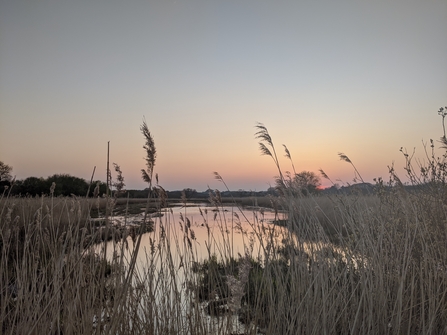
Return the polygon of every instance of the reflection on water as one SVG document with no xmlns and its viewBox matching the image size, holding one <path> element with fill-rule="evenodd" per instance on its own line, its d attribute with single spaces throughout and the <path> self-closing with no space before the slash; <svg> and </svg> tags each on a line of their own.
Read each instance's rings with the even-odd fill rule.
<svg viewBox="0 0 447 335">
<path fill-rule="evenodd" d="M 185 240 L 189 250 L 193 250 L 198 262 L 212 255 L 223 256 L 237 256 L 248 252 L 257 259 L 263 246 L 257 241 L 261 235 L 279 237 L 280 233 L 284 232 L 284 229 L 273 224 L 273 220 L 284 220 L 287 216 L 283 213 L 276 213 L 272 210 L 265 208 L 241 208 L 230 206 L 216 208 L 205 204 L 186 204 L 186 206 L 164 208 L 160 212 L 150 215 L 150 219 L 154 222 L 154 231 L 146 234 L 142 237 L 141 247 L 149 250 L 151 243 L 156 242 L 162 230 L 164 231 L 162 236 L 169 237 L 171 243 L 177 247 L 173 250 L 180 251 L 179 240 Z M 129 224 L 127 225 L 140 224 L 143 219 L 143 214 L 126 217 L 115 216 L 112 222 L 119 225 Z M 133 245 L 130 236 L 127 242 Z"/>
<path fill-rule="evenodd" d="M 241 208 L 234 206 L 211 207 L 207 204 L 201 204 L 187 203 L 186 205 L 164 208 L 148 217 L 154 222 L 154 231 L 142 235 L 138 263 L 141 268 L 146 268 L 148 256 L 158 252 L 170 253 L 169 257 L 173 265 L 181 268 L 186 260 L 193 262 L 200 262 L 209 258 L 214 255 L 219 259 L 238 258 L 242 255 L 247 255 L 256 260 L 262 261 L 269 249 L 281 247 L 285 239 L 314 259 L 333 252 L 340 253 L 345 260 L 345 252 L 330 243 L 297 241 L 297 237 L 289 232 L 285 227 L 274 224 L 274 221 L 287 221 L 287 213 L 279 213 L 267 208 Z M 111 221 L 115 224 L 121 225 L 139 225 L 143 220 L 144 215 L 140 214 L 126 217 L 115 216 Z M 109 241 L 107 251 L 108 256 L 112 257 L 114 250 L 114 241 Z M 134 248 L 133 239 L 129 236 L 126 241 L 126 248 L 130 251 Z"/>
<path fill-rule="evenodd" d="M 156 301 L 156 310 L 165 312 L 181 324 L 192 318 L 206 328 L 209 334 L 221 333 L 223 327 L 231 333 L 245 333 L 245 326 L 238 321 L 237 315 L 226 315 L 218 317 L 210 317 L 203 311 L 206 305 L 195 300 L 188 291 L 188 286 L 194 279 L 193 269 L 196 264 L 214 255 L 219 259 L 237 258 L 241 255 L 249 254 L 254 259 L 263 260 L 269 244 L 280 244 L 286 233 L 286 229 L 273 224 L 272 220 L 285 220 L 285 214 L 275 214 L 273 210 L 259 208 L 245 209 L 230 206 L 220 207 L 210 207 L 205 204 L 166 208 L 150 218 L 154 223 L 154 231 L 142 235 L 135 268 L 136 278 L 133 283 L 135 287 L 143 287 L 152 297 L 152 301 Z M 107 244 L 107 257 L 120 257 L 127 264 L 135 247 L 131 236 L 124 241 L 125 248 L 120 248 L 120 244 L 112 241 Z M 126 224 L 141 223 L 143 214 L 126 218 L 116 217 L 112 220 L 117 224 Z M 141 308 L 141 318 L 149 317 L 148 310 L 154 309 L 154 305 Z"/>
<path fill-rule="evenodd" d="M 272 221 L 280 218 L 273 211 L 265 209 L 257 209 L 251 210 L 234 207 L 222 207 L 218 209 L 209 207 L 196 206 L 194 207 L 172 208 L 164 211 L 164 216 L 155 221 L 157 227 L 157 222 L 162 224 L 174 234 L 177 236 L 189 236 L 185 240 L 189 249 L 195 250 L 196 260 L 200 261 L 212 255 L 216 255 L 222 257 L 236 257 L 240 254 L 248 253 L 255 258 L 259 258 L 263 245 L 262 239 L 258 239 L 262 235 L 266 236 L 268 232 L 279 234 L 281 228 L 272 224 Z M 282 213 L 281 218 L 285 218 Z"/>
<path fill-rule="evenodd" d="M 192 282 L 197 283 L 198 275 L 193 272 L 198 263 L 215 255 L 217 259 L 239 258 L 239 255 L 247 255 L 262 264 L 267 257 L 277 257 L 284 240 L 288 241 L 295 251 L 304 253 L 315 261 L 334 262 L 334 252 L 339 252 L 334 246 L 321 242 L 305 243 L 289 232 L 287 228 L 272 224 L 273 220 L 287 220 L 286 214 L 258 208 L 251 209 L 228 206 L 216 208 L 204 204 L 173 207 L 164 209 L 150 218 L 154 223 L 154 231 L 141 235 L 141 242 L 136 260 L 135 275 L 132 283 L 136 290 L 142 290 L 135 296 L 148 298 L 142 302 L 139 318 L 151 319 L 154 313 L 162 313 L 167 318 L 175 320 L 176 324 L 186 327 L 188 322 L 199 325 L 205 329 L 207 334 L 222 334 L 222 327 L 230 331 L 223 333 L 246 333 L 245 326 L 238 321 L 237 314 L 228 314 L 217 317 L 211 317 L 205 313 L 206 303 L 202 303 L 196 299 L 189 289 Z M 107 254 L 109 258 L 116 257 L 124 260 L 124 265 L 130 259 L 134 248 L 133 238 L 129 236 L 123 243 L 126 248 L 120 248 L 121 244 L 112 241 L 107 244 Z M 125 219 L 118 217 L 112 218 L 117 222 L 138 223 L 142 221 L 143 214 Z"/>
</svg>

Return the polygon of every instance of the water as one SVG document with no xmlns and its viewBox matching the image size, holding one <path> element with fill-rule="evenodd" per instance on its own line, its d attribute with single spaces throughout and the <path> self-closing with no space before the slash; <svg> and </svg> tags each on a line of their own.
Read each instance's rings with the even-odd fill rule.
<svg viewBox="0 0 447 335">
<path fill-rule="evenodd" d="M 185 204 L 187 205 L 163 209 L 159 214 L 163 215 L 150 218 L 154 221 L 154 231 L 142 235 L 136 265 L 133 287 L 140 287 L 143 301 L 139 316 L 143 320 L 151 319 L 153 315 L 159 315 L 159 320 L 169 320 L 175 327 L 177 333 L 194 334 L 195 330 L 187 327 L 192 324 L 206 330 L 206 334 L 245 333 L 246 325 L 239 323 L 236 313 L 228 314 L 218 317 L 211 317 L 205 313 L 206 302 L 199 302 L 189 290 L 191 283 L 197 283 L 198 276 L 193 270 L 195 265 L 214 256 L 218 259 L 227 260 L 231 257 L 236 258 L 246 255 L 262 263 L 268 253 L 276 255 L 272 248 L 280 247 L 283 240 L 287 239 L 316 260 L 330 253 L 323 251 L 328 248 L 337 251 L 335 247 L 327 243 L 317 242 L 297 242 L 297 236 L 293 236 L 286 228 L 273 224 L 272 220 L 287 220 L 286 214 L 279 214 L 267 209 L 242 209 L 232 206 L 227 206 L 216 208 L 205 205 Z M 117 256 L 129 262 L 134 248 L 133 238 L 129 237 L 124 241 L 125 247 L 120 249 L 121 244 L 107 243 L 107 251 L 109 259 Z M 141 222 L 143 215 L 127 217 L 127 223 Z M 114 217 L 115 221 L 124 222 L 124 218 Z M 116 254 L 117 250 L 125 251 L 120 255 Z M 162 328 L 154 333 L 164 333 Z M 333 262 L 332 258 L 327 258 L 326 262 Z"/>
<path fill-rule="evenodd" d="M 218 317 L 210 317 L 204 311 L 206 304 L 195 301 L 187 287 L 198 277 L 192 270 L 195 265 L 214 256 L 218 259 L 238 258 L 247 255 L 262 262 L 269 243 L 279 244 L 287 234 L 286 229 L 273 224 L 273 220 L 286 219 L 285 214 L 275 214 L 273 210 L 259 208 L 249 209 L 242 209 L 233 206 L 211 207 L 205 204 L 186 204 L 186 206 L 171 207 L 161 210 L 162 216 L 151 217 L 154 222 L 154 231 L 142 235 L 136 263 L 134 286 L 144 286 L 146 291 L 151 290 L 158 314 L 161 309 L 169 318 L 177 320 L 177 324 L 184 324 L 187 329 L 187 319 L 194 318 L 194 322 L 201 322 L 209 334 L 221 333 L 222 328 L 229 329 L 231 333 L 244 333 L 245 325 L 239 323 L 237 315 L 231 314 Z M 124 242 L 125 247 L 112 241 L 107 244 L 108 259 L 119 256 L 129 263 L 135 243 L 130 236 Z M 142 221 L 143 214 L 126 218 L 128 224 Z M 126 221 L 121 217 L 114 217 L 113 222 L 122 224 Z M 140 317 L 144 318 L 147 311 L 142 309 Z"/>
<path fill-rule="evenodd" d="M 283 213 L 276 214 L 273 210 L 262 208 L 240 208 L 233 206 L 211 207 L 206 204 L 186 204 L 186 206 L 179 206 L 161 209 L 161 217 L 154 215 L 151 219 L 154 223 L 154 231 L 143 235 L 140 248 L 147 251 L 164 237 L 169 238 L 169 245 L 174 253 L 194 252 L 195 261 L 201 261 L 213 255 L 219 257 L 236 257 L 247 254 L 256 259 L 263 257 L 263 249 L 267 243 L 265 237 L 272 237 L 278 239 L 286 230 L 274 224 L 273 220 L 283 220 L 287 216 Z M 123 225 L 125 221 L 129 224 L 140 223 L 143 218 L 143 214 L 123 218 L 118 216 L 113 218 L 113 222 Z M 129 246 L 133 246 L 130 236 L 127 241 Z M 173 256 L 178 259 L 179 254 Z M 109 245 L 114 243 L 109 241 Z"/>
</svg>

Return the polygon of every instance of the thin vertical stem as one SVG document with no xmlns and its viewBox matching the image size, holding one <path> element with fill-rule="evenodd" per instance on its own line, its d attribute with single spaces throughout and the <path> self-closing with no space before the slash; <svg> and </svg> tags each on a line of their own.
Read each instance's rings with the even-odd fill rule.
<svg viewBox="0 0 447 335">
<path fill-rule="evenodd" d="M 90 181 L 86 196 L 86 198 L 88 198 L 90 191 L 94 176 L 96 168 L 96 166 L 94 166 L 94 167 Z"/>
</svg>

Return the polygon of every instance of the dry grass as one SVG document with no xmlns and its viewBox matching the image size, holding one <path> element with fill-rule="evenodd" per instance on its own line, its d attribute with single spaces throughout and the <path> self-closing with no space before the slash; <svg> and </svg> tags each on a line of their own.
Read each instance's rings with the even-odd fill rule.
<svg viewBox="0 0 447 335">
<path fill-rule="evenodd" d="M 191 228 L 187 229 L 187 214 L 183 219 L 184 231 L 179 235 L 169 217 L 160 218 L 153 233 L 143 235 L 145 250 L 141 251 L 135 271 L 129 272 L 131 263 L 136 261 L 135 248 L 130 235 L 110 244 L 106 263 L 101 245 L 90 246 L 86 241 L 91 233 L 88 213 L 92 204 L 84 199 L 69 198 L 61 199 L 1 199 L 1 279 L 0 320 L 3 334 L 49 333 L 84 334 L 99 333 L 148 334 L 231 334 L 233 329 L 228 317 L 212 323 L 206 314 L 202 304 L 220 305 L 208 292 L 230 285 L 219 296 L 228 298 L 226 303 L 233 319 L 240 318 L 253 329 L 260 329 L 269 334 L 355 333 L 374 334 L 441 334 L 447 332 L 447 266 L 445 216 L 443 200 L 421 190 L 413 193 L 394 187 L 374 196 L 344 196 L 304 198 L 283 197 L 277 200 L 290 214 L 280 238 L 270 238 L 271 231 L 253 223 L 254 239 L 263 240 L 258 250 L 252 250 L 250 266 L 241 267 L 241 260 L 229 250 L 231 234 L 225 232 L 234 218 L 216 218 L 226 241 L 215 249 L 223 251 L 215 258 L 216 265 L 205 272 L 193 268 L 202 255 L 195 255 L 196 242 Z M 251 242 L 247 237 L 247 251 Z"/>
<path fill-rule="evenodd" d="M 116 256 L 105 259 L 104 252 L 96 242 L 111 238 L 114 241 L 126 240 L 128 235 L 108 225 L 99 229 L 90 218 L 92 200 L 80 198 L 54 198 L 50 197 L 30 198 L 11 198 L 3 196 L 0 201 L 0 245 L 1 249 L 0 270 L 1 285 L 0 314 L 1 334 L 85 334 L 102 333 L 107 327 L 111 327 L 109 320 L 116 316 L 120 309 L 132 302 L 128 300 L 128 277 L 133 275 L 128 270 L 136 258 L 136 250 L 131 250 L 126 261 L 118 257 L 125 249 L 114 242 L 110 242 L 109 253 Z M 132 236 L 133 240 L 138 240 L 138 236 Z"/>
<path fill-rule="evenodd" d="M 5 193 L 0 200 L 0 325 L 2 334 L 234 334 L 447 334 L 447 211 L 446 165 L 433 164 L 434 168 L 419 182 L 413 178 L 415 189 L 404 188 L 394 172 L 390 171 L 390 182 L 378 181 L 376 193 L 368 196 L 344 195 L 304 197 L 299 190 L 285 189 L 282 196 L 268 200 L 276 209 L 288 212 L 288 219 L 281 222 L 284 227 L 272 226 L 260 221 L 249 221 L 252 234 L 245 232 L 246 255 L 235 255 L 231 247 L 233 234 L 241 233 L 242 216 L 230 215 L 224 211 L 218 193 L 210 198 L 218 212 L 203 213 L 204 226 L 209 232 L 206 241 L 198 241 L 187 211 L 179 219 L 167 214 L 157 218 L 153 233 L 125 236 L 93 245 L 97 233 L 89 216 L 97 203 L 84 198 L 9 198 Z M 271 141 L 264 126 L 256 136 L 267 141 L 262 152 L 273 155 L 275 165 L 280 168 L 273 149 L 267 150 Z M 197 253 L 199 242 L 206 245 L 208 253 L 202 255 Z M 148 182 L 152 182 L 153 160 L 148 166 Z"/>
</svg>

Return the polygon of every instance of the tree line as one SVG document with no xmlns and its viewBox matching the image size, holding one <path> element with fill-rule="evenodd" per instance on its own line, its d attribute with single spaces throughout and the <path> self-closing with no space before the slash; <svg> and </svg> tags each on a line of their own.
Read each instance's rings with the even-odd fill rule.
<svg viewBox="0 0 447 335">
<path fill-rule="evenodd" d="M 31 177 L 21 180 L 13 180 L 12 175 L 12 167 L 0 161 L 0 189 L 4 190 L 6 185 L 9 195 L 18 196 L 39 196 L 43 194 L 49 194 L 54 182 L 54 188 L 52 191 L 54 196 L 87 196 L 91 197 L 95 194 L 102 196 L 106 194 L 107 190 L 107 184 L 99 180 L 89 182 L 84 179 L 67 174 L 55 174 L 46 178 L 40 177 Z M 255 192 L 256 196 L 277 195 L 287 188 L 293 188 L 304 195 L 315 194 L 319 192 L 319 188 L 321 184 L 320 179 L 315 173 L 307 171 L 303 171 L 293 175 L 289 174 L 286 178 L 281 179 L 277 178 L 275 187 L 271 187 L 266 191 L 256 192 L 242 190 L 234 191 L 225 191 L 221 193 L 222 196 L 242 197 L 253 196 Z M 170 191 L 166 191 L 166 197 L 177 199 L 184 197 L 189 198 L 208 198 L 210 190 L 199 192 L 194 189 L 189 188 L 182 190 Z M 146 198 L 148 195 L 148 189 L 142 190 L 127 190 L 124 192 L 118 192 L 120 196 L 128 196 L 131 198 Z M 120 187 L 124 187 L 124 180 L 118 167 L 117 173 L 123 179 Z M 112 186 L 117 186 L 119 183 L 112 183 Z M 109 188 L 112 192 L 115 190 Z"/>
<path fill-rule="evenodd" d="M 46 178 L 40 177 L 31 177 L 21 180 L 15 180 L 12 176 L 12 167 L 0 161 L 0 187 L 8 192 L 9 195 L 18 196 L 39 196 L 43 194 L 49 194 L 52 192 L 54 196 L 69 196 L 73 195 L 78 196 L 92 196 L 95 188 L 98 186 L 97 190 L 100 195 L 106 192 L 106 184 L 98 180 L 91 183 L 91 184 L 84 179 L 66 174 L 55 174 Z"/>
</svg>

